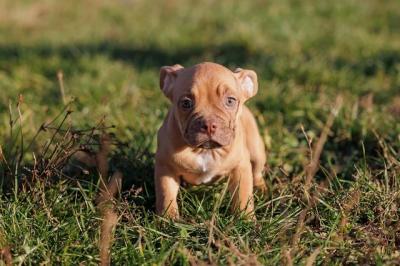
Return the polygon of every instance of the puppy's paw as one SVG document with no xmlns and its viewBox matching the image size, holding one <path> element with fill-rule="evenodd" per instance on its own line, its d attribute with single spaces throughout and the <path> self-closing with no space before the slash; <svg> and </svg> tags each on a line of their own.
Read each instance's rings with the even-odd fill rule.
<svg viewBox="0 0 400 266">
<path fill-rule="evenodd" d="M 178 212 L 174 212 L 172 213 L 168 213 L 164 214 L 164 216 L 162 217 L 176 221 L 180 220 L 180 216 Z"/>
<path fill-rule="evenodd" d="M 177 209 L 171 208 L 166 209 L 168 210 L 159 211 L 155 212 L 158 213 L 156 214 L 166 219 L 176 220 L 174 221 L 176 221 L 180 219 L 179 211 Z"/>
<path fill-rule="evenodd" d="M 266 195 L 268 191 L 268 187 L 267 187 L 266 183 L 262 177 L 258 177 L 260 178 L 256 178 L 254 185 L 254 189 L 256 193 L 260 193 L 262 195 Z"/>
</svg>

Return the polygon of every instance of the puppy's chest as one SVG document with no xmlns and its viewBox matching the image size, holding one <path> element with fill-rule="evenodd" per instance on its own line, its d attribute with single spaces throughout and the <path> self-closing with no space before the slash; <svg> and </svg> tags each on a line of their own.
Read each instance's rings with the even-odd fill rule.
<svg viewBox="0 0 400 266">
<path fill-rule="evenodd" d="M 194 157 L 195 163 L 194 163 L 197 169 L 200 173 L 206 173 L 211 171 L 211 170 L 215 165 L 215 160 L 210 152 L 204 152 L 202 153 L 196 154 Z"/>
<path fill-rule="evenodd" d="M 205 184 L 211 182 L 215 176 L 221 174 L 219 169 L 220 163 L 219 158 L 214 157 L 211 152 L 205 151 L 206 152 L 197 153 L 192 155 L 185 158 L 184 168 L 187 170 L 186 173 L 183 173 L 183 178 L 188 182 L 196 185 Z"/>
</svg>

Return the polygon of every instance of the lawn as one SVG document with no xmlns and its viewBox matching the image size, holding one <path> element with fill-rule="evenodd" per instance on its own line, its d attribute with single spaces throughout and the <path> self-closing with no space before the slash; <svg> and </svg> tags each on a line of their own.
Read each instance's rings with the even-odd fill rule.
<svg viewBox="0 0 400 266">
<path fill-rule="evenodd" d="M 22 265 L 97 264 L 101 261 L 99 249 L 110 238 L 112 265 L 165 264 L 169 265 L 226 264 L 250 265 L 315 264 L 400 264 L 400 2 L 371 0 L 331 1 L 238 1 L 194 1 L 172 0 L 163 2 L 140 0 L 101 1 L 2 0 L 0 7 L 0 265 L 13 263 Z M 229 195 L 224 193 L 225 183 L 181 189 L 179 196 L 181 219 L 177 222 L 154 215 L 153 169 L 156 143 L 155 135 L 170 104 L 159 89 L 160 66 L 178 64 L 188 66 L 205 61 L 214 61 L 232 69 L 239 67 L 256 70 L 259 81 L 259 93 L 247 103 L 255 115 L 268 153 L 266 179 L 268 186 L 267 195 L 256 195 L 256 221 L 247 221 L 242 215 L 229 213 Z M 107 156 L 109 176 L 117 172 L 123 173 L 123 191 L 116 199 L 99 209 L 95 202 L 100 183 L 97 169 L 85 169 L 78 174 L 70 174 L 70 153 L 80 147 L 95 153 L 101 150 L 101 136 L 106 133 L 111 137 L 111 153 Z"/>
</svg>

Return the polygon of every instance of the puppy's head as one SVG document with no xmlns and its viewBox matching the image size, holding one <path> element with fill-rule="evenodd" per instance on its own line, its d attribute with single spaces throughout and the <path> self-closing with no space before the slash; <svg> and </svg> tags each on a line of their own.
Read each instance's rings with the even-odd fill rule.
<svg viewBox="0 0 400 266">
<path fill-rule="evenodd" d="M 167 66 L 162 67 L 160 73 L 160 87 L 164 94 L 169 98 L 173 105 L 173 114 L 178 122 L 179 128 L 186 143 L 192 147 L 208 149 L 217 148 L 229 145 L 234 138 L 238 115 L 244 102 L 257 93 L 258 87 L 257 76 L 255 72 L 250 70 L 238 69 L 233 72 L 223 66 L 213 63 L 203 63 L 187 68 L 181 67 L 181 65 Z"/>
</svg>

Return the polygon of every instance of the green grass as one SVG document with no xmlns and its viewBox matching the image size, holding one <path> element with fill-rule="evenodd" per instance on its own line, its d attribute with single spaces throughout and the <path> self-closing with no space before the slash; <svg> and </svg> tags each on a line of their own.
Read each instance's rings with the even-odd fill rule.
<svg viewBox="0 0 400 266">
<path fill-rule="evenodd" d="M 15 263 L 30 264 L 98 264 L 101 216 L 94 203 L 98 188 L 97 173 L 92 173 L 69 179 L 61 174 L 63 151 L 71 148 L 67 142 L 94 149 L 99 129 L 90 139 L 90 132 L 75 139 L 49 128 L 34 137 L 39 128 L 61 114 L 50 126 L 58 127 L 65 113 L 57 73 L 62 71 L 66 100 L 74 99 L 68 108 L 72 111 L 60 128 L 82 129 L 103 125 L 115 125 L 109 130 L 116 142 L 110 160 L 110 174 L 118 168 L 124 172 L 124 190 L 115 207 L 119 217 L 111 252 L 112 263 L 117 265 L 154 264 L 184 264 L 206 262 L 220 264 L 246 264 L 252 261 L 273 266 L 288 262 L 287 250 L 292 249 L 289 260 L 301 265 L 319 247 L 316 264 L 395 264 L 400 262 L 400 7 L 399 1 L 212 1 L 113 1 L 0 1 L 0 142 L 2 153 L 0 176 L 3 186 L 0 198 L 0 247 L 9 246 Z M 158 73 L 160 66 L 178 63 L 187 66 L 204 61 L 214 61 L 230 67 L 250 68 L 257 71 L 260 85 L 259 92 L 248 104 L 256 117 L 268 151 L 269 170 L 265 177 L 269 185 L 268 196 L 256 198 L 257 221 L 250 222 L 229 213 L 229 195 L 223 195 L 224 185 L 183 189 L 179 195 L 182 218 L 178 223 L 154 215 L 153 169 L 156 133 L 169 106 L 158 87 Z M 312 188 L 319 201 L 307 212 L 299 243 L 292 244 L 300 212 L 308 206 L 303 197 L 305 175 L 304 167 L 309 157 L 308 143 L 302 129 L 316 142 L 338 94 L 343 96 L 343 106 L 331 129 Z"/>
</svg>

